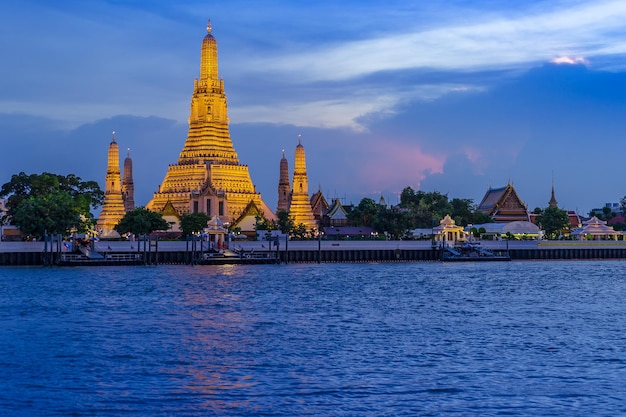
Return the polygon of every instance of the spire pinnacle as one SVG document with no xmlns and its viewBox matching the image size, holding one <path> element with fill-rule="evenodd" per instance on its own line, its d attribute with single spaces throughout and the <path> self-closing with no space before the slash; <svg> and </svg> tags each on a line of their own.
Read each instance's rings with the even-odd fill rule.
<svg viewBox="0 0 626 417">
<path fill-rule="evenodd" d="M 112 131 L 112 142 L 116 142 L 116 132 L 114 131 Z"/>
<path fill-rule="evenodd" d="M 131 147 L 127 148 L 127 157 L 130 158 L 130 148 Z"/>
<path fill-rule="evenodd" d="M 212 31 L 212 26 L 211 21 L 209 18 L 208 21 L 206 29 L 208 34 L 210 34 Z"/>
<path fill-rule="evenodd" d="M 298 137 L 298 143 L 299 141 L 298 145 L 301 145 L 301 134 L 299 134 Z"/>
</svg>

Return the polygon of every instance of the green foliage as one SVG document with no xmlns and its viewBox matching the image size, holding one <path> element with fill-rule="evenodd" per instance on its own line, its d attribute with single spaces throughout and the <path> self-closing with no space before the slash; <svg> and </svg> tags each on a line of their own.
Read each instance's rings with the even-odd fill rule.
<svg viewBox="0 0 626 417">
<path fill-rule="evenodd" d="M 295 225 L 292 219 L 287 211 L 282 210 L 277 212 L 277 227 L 282 233 L 289 234 L 293 232 Z"/>
<path fill-rule="evenodd" d="M 180 227 L 184 236 L 188 236 L 194 233 L 199 232 L 205 228 L 210 218 L 207 214 L 202 212 L 197 212 L 199 213 L 184 214 L 181 216 L 180 223 Z"/>
<path fill-rule="evenodd" d="M 455 198 L 450 201 L 450 203 L 452 210 L 451 216 L 457 225 L 465 225 L 473 223 L 474 213 L 475 209 L 474 204 L 472 199 L 463 199 Z"/>
<path fill-rule="evenodd" d="M 492 218 L 486 214 L 477 210 L 473 212 L 472 219 L 472 224 L 479 224 L 492 223 L 494 222 Z"/>
<path fill-rule="evenodd" d="M 42 237 L 46 234 L 60 234 L 66 236 L 72 231 L 81 233 L 86 231 L 91 223 L 84 218 L 72 197 L 66 191 L 57 191 L 45 196 L 31 196 L 22 201 L 13 212 L 12 219 L 12 223 L 18 226 L 23 233 L 28 236 Z"/>
<path fill-rule="evenodd" d="M 115 227 L 115 230 L 121 235 L 128 233 L 139 235 L 149 234 L 158 230 L 167 230 L 170 226 L 160 213 L 153 212 L 143 207 L 138 207 L 126 214 Z"/>
<path fill-rule="evenodd" d="M 436 219 L 437 222 L 445 217 L 445 215 L 453 215 L 453 206 L 448 200 L 447 196 L 437 192 L 428 192 L 419 191 L 415 192 L 411 187 L 406 187 L 401 193 L 399 207 L 408 209 L 411 214 L 413 228 L 425 228 L 432 227 L 433 219 Z"/>
<path fill-rule="evenodd" d="M 256 229 L 259 230 L 274 230 L 275 226 L 272 222 L 262 217 L 258 216 L 257 215 L 256 225 Z"/>
<path fill-rule="evenodd" d="M 292 231 L 292 234 L 295 238 L 300 239 L 304 239 L 308 236 L 308 232 L 305 224 L 301 223 L 297 224 Z"/>
<path fill-rule="evenodd" d="M 351 226 L 370 226 L 380 233 L 385 232 L 393 238 L 401 238 L 410 230 L 416 228 L 431 228 L 447 215 L 451 216 L 457 225 L 477 224 L 488 223 L 493 221 L 489 216 L 477 210 L 475 205 L 471 199 L 460 199 L 456 198 L 449 201 L 447 196 L 437 192 L 414 191 L 411 187 L 406 187 L 401 193 L 399 206 L 389 208 L 379 205 L 369 198 L 364 198 L 348 215 L 348 221 Z"/>
<path fill-rule="evenodd" d="M 375 201 L 370 198 L 363 198 L 358 206 L 354 207 L 352 211 L 347 215 L 348 223 L 352 226 L 360 226 L 371 227 L 381 207 Z"/>
<path fill-rule="evenodd" d="M 105 195 L 95 181 L 83 181 L 78 177 L 72 174 L 65 176 L 50 173 L 34 174 L 29 175 L 21 172 L 12 176 L 10 181 L 4 184 L 0 190 L 0 197 L 7 197 L 7 220 L 19 228 L 24 234 L 41 238 L 45 233 L 65 235 L 73 231 L 84 232 L 93 224 L 93 216 L 90 212 L 91 208 L 96 208 L 102 204 Z"/>
<path fill-rule="evenodd" d="M 547 207 L 537 218 L 537 224 L 542 228 L 549 239 L 557 238 L 562 231 L 570 230 L 570 222 L 566 211 L 553 207 Z"/>
<path fill-rule="evenodd" d="M 387 232 L 390 236 L 392 240 L 400 239 L 405 236 L 408 230 L 411 229 L 411 220 L 409 211 L 398 207 L 393 207 L 389 208 L 385 207 L 381 207 L 374 223 L 374 227 L 377 232 L 382 233 Z"/>
</svg>

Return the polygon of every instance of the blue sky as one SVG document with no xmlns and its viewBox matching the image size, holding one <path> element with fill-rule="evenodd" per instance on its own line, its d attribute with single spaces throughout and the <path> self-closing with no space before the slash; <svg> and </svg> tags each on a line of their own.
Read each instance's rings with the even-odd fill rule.
<svg viewBox="0 0 626 417">
<path fill-rule="evenodd" d="M 219 49 L 219 72 L 225 82 L 233 142 L 242 163 L 249 166 L 253 181 L 270 207 L 275 207 L 281 153 L 284 148 L 291 167 L 299 133 L 306 150 L 310 192 L 320 187 L 328 199 L 340 197 L 347 203 L 384 196 L 389 203 L 396 203 L 403 187 L 447 193 L 450 198 L 469 198 L 479 203 L 488 187 L 501 187 L 511 182 L 530 209 L 547 206 L 553 178 L 560 207 L 582 213 L 624 197 L 622 161 L 626 146 L 626 1 L 530 1 L 516 2 L 455 0 L 420 2 L 395 1 L 199 1 L 132 0 L 84 1 L 5 0 L 0 8 L 0 54 L 0 130 L 2 137 L 1 183 L 20 171 L 70 173 L 104 184 L 107 148 L 114 129 L 121 149 L 132 148 L 137 204 L 146 204 L 184 145 L 193 80 L 199 73 L 200 46 L 209 17 Z"/>
</svg>

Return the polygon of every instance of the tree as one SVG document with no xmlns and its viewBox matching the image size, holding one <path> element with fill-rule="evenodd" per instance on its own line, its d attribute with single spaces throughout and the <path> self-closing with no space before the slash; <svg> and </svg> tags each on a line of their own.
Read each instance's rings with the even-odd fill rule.
<svg viewBox="0 0 626 417">
<path fill-rule="evenodd" d="M 128 233 L 131 233 L 137 235 L 146 235 L 158 230 L 167 230 L 170 226 L 160 213 L 153 212 L 143 207 L 139 207 L 125 214 L 125 215 L 115 227 L 115 230 L 121 235 Z"/>
<path fill-rule="evenodd" d="M 382 207 L 376 219 L 374 226 L 375 230 L 380 233 L 388 232 L 392 240 L 399 239 L 403 237 L 411 227 L 411 220 L 408 210 L 397 207 L 385 208 L 387 207 Z"/>
<path fill-rule="evenodd" d="M 570 226 L 569 218 L 566 211 L 555 207 L 547 207 L 537 218 L 537 223 L 544 231 L 549 239 L 555 239 L 563 230 L 569 230 Z"/>
<path fill-rule="evenodd" d="M 453 207 L 446 196 L 438 192 L 427 192 L 419 191 L 415 192 L 411 187 L 407 187 L 401 192 L 399 207 L 407 209 L 410 214 L 412 228 L 418 227 L 423 228 L 431 227 L 433 219 L 440 220 L 448 214 L 453 214 Z"/>
<path fill-rule="evenodd" d="M 306 238 L 308 233 L 307 230 L 306 225 L 303 223 L 298 223 L 294 228 L 292 232 L 293 236 L 296 238 L 300 239 L 304 239 Z"/>
<path fill-rule="evenodd" d="M 47 234 L 57 234 L 66 235 L 73 231 L 81 233 L 87 231 L 91 223 L 81 215 L 81 213 L 75 202 L 67 192 L 59 191 L 46 196 L 31 196 L 21 202 L 13 212 L 11 218 L 11 222 L 20 228 L 23 234 L 28 236 L 41 237 Z"/>
<path fill-rule="evenodd" d="M 353 209 L 347 216 L 349 224 L 353 226 L 360 226 L 371 227 L 373 224 L 378 213 L 381 208 L 373 199 L 369 198 L 363 198 L 360 202 L 358 206 L 354 207 Z"/>
<path fill-rule="evenodd" d="M 473 222 L 473 213 L 475 210 L 474 204 L 472 199 L 464 199 L 454 198 L 449 202 L 452 208 L 452 212 L 451 216 L 455 221 L 456 225 L 467 225 Z"/>
<path fill-rule="evenodd" d="M 473 212 L 472 219 L 472 224 L 478 224 L 493 223 L 494 221 L 490 216 L 480 211 L 476 210 Z"/>
<path fill-rule="evenodd" d="M 66 176 L 48 173 L 26 175 L 22 172 L 12 176 L 10 181 L 4 184 L 0 190 L 0 197 L 7 197 L 7 220 L 14 224 L 25 234 L 40 237 L 46 233 L 57 234 L 66 234 L 72 231 L 82 232 L 87 230 L 93 223 L 93 216 L 90 211 L 101 205 L 105 195 L 95 181 L 83 181 L 73 174 Z"/>
<path fill-rule="evenodd" d="M 184 236 L 187 236 L 200 231 L 207 227 L 207 224 L 210 218 L 206 213 L 200 212 L 196 212 L 198 213 L 184 214 L 182 215 L 180 221 L 180 227 Z"/>
<path fill-rule="evenodd" d="M 277 228 L 282 232 L 280 233 L 291 234 L 295 226 L 294 222 L 287 211 L 281 210 L 277 214 Z"/>
</svg>

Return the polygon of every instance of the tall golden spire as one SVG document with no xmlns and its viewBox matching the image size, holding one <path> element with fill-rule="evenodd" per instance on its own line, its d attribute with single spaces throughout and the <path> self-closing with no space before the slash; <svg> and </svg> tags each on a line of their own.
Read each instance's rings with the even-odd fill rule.
<svg viewBox="0 0 626 417">
<path fill-rule="evenodd" d="M 230 136 L 226 97 L 223 80 L 218 78 L 218 66 L 217 43 L 212 34 L 212 28 L 210 20 L 207 26 L 207 33 L 202 40 L 200 66 L 200 78 L 194 81 L 194 89 L 191 99 L 188 136 L 178 159 L 178 163 L 169 166 L 165 178 L 147 207 L 156 211 L 161 211 L 169 201 L 179 214 L 200 211 L 213 216 L 218 214 L 224 222 L 232 221 L 241 215 L 251 200 L 263 211 L 266 218 L 275 219 L 274 215 L 257 193 L 246 165 L 241 165 Z"/>
<path fill-rule="evenodd" d="M 119 161 L 119 150 L 115 135 L 115 131 L 113 131 L 111 141 L 108 152 L 108 163 L 106 176 L 104 201 L 100 215 L 96 225 L 96 229 L 99 233 L 101 237 L 108 238 L 106 237 L 115 238 L 120 236 L 114 229 L 114 226 L 124 217 L 125 211 L 121 186 L 121 179 Z"/>
<path fill-rule="evenodd" d="M 218 65 L 217 44 L 215 39 L 212 35 L 212 26 L 209 18 L 207 26 L 207 34 L 202 42 L 201 55 L 201 61 L 200 80 L 218 80 Z"/>
<path fill-rule="evenodd" d="M 301 135 L 298 135 L 298 144 L 295 153 L 295 160 L 292 187 L 292 194 L 289 212 L 293 219 L 296 225 L 303 224 L 310 230 L 318 227 L 312 209 L 310 199 L 308 193 L 308 179 L 306 167 L 306 159 L 304 147 L 301 142 Z"/>
</svg>

